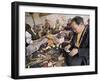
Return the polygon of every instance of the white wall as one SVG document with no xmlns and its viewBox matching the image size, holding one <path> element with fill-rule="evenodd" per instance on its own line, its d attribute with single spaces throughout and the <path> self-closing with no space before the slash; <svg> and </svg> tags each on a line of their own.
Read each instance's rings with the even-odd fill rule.
<svg viewBox="0 0 100 81">
<path fill-rule="evenodd" d="M 51 15 L 43 16 L 43 17 L 41 17 L 41 19 L 42 21 L 45 21 L 45 19 L 48 19 L 51 26 L 54 26 L 56 22 L 57 19 L 59 19 L 61 25 L 66 25 L 68 21 L 69 18 L 72 18 L 74 17 L 77 16 L 77 15 L 68 15 L 68 14 L 65 14 L 65 15 L 64 14 L 50 14 Z M 85 15 L 84 17 L 83 15 L 80 15 L 81 17 L 83 17 L 85 24 L 89 18 L 88 14 L 87 16 Z M 79 15 L 78 15 L 79 16 Z M 44 22 L 43 23 L 44 23 Z"/>
<path fill-rule="evenodd" d="M 25 23 L 30 25 L 32 28 L 34 24 L 33 21 L 32 16 L 26 13 L 25 16 Z"/>
<path fill-rule="evenodd" d="M 1 21 L 0 26 L 0 81 L 12 81 L 14 80 L 10 78 L 10 70 L 11 66 L 10 68 L 11 62 L 10 64 L 11 60 L 11 5 L 10 5 L 12 1 L 15 1 L 13 0 L 1 0 L 0 5 L 0 23 Z M 47 2 L 52 3 L 64 4 L 81 5 L 94 6 L 98 6 L 99 9 L 98 14 L 100 14 L 100 4 L 100 0 L 22 0 L 20 1 L 25 1 L 40 2 L 49 3 Z M 34 79 L 34 81 L 57 81 L 55 80 L 60 81 L 100 81 L 100 74 L 96 75 L 91 75 L 75 76 L 70 76 L 62 77 L 50 78 Z M 100 23 L 98 23 L 98 27 L 98 31 L 100 31 Z M 98 63 L 99 61 L 100 62 L 100 55 L 99 53 L 98 55 Z M 33 81 L 33 79 L 26 79 L 26 81 Z M 98 22 L 100 21 L 100 15 L 98 17 Z M 100 42 L 98 44 L 98 48 L 100 48 Z M 99 36 L 97 36 L 99 37 L 98 40 L 99 42 L 100 40 L 100 37 Z M 100 63 L 99 64 L 98 67 L 99 69 L 100 67 Z M 98 35 L 99 35 L 100 35 L 100 32 L 98 32 Z M 98 52 L 100 53 L 100 49 Z M 100 73 L 100 70 L 99 71 Z"/>
<path fill-rule="evenodd" d="M 43 24 L 45 24 L 45 19 L 48 19 L 51 26 L 52 28 L 55 24 L 57 19 L 59 19 L 60 23 L 60 24 L 64 26 L 65 25 L 66 26 L 69 18 L 72 18 L 76 16 L 79 16 L 79 15 L 69 14 L 60 14 L 54 13 L 44 16 L 40 17 L 39 14 L 40 13 L 35 13 L 33 14 L 34 20 L 36 25 L 41 24 L 45 25 Z M 30 13 L 26 13 L 25 16 L 26 14 L 25 19 L 26 17 L 25 22 L 31 26 L 32 28 L 34 24 L 33 21 L 32 16 L 31 15 L 27 15 Z M 90 18 L 89 15 L 80 15 L 81 17 L 83 17 L 85 23 L 87 23 L 87 20 Z"/>
</svg>

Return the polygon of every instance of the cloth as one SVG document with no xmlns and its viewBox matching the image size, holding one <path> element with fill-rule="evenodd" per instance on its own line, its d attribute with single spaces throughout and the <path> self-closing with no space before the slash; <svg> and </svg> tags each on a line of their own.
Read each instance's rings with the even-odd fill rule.
<svg viewBox="0 0 100 81">
<path fill-rule="evenodd" d="M 25 33 L 26 43 L 31 44 L 33 43 L 31 36 L 31 34 L 26 31 Z"/>
</svg>

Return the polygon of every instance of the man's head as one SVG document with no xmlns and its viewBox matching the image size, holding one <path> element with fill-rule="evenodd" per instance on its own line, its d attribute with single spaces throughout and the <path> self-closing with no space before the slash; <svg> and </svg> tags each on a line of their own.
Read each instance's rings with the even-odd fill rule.
<svg viewBox="0 0 100 81">
<path fill-rule="evenodd" d="M 25 24 L 25 29 L 26 31 L 31 30 L 31 26 L 29 24 Z"/>
<path fill-rule="evenodd" d="M 74 17 L 71 21 L 71 26 L 74 32 L 78 33 L 82 32 L 84 26 L 84 22 L 82 17 L 78 16 Z"/>
<path fill-rule="evenodd" d="M 45 19 L 45 22 L 48 22 L 48 19 Z"/>
<path fill-rule="evenodd" d="M 68 19 L 68 24 L 72 23 L 71 22 L 71 18 Z"/>
</svg>

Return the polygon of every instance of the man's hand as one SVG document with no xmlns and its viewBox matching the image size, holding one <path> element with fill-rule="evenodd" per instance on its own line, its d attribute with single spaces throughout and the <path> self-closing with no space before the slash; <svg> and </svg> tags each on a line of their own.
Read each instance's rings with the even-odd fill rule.
<svg viewBox="0 0 100 81">
<path fill-rule="evenodd" d="M 78 49 L 77 48 L 73 48 L 71 52 L 69 54 L 70 56 L 74 56 L 78 53 Z"/>
</svg>

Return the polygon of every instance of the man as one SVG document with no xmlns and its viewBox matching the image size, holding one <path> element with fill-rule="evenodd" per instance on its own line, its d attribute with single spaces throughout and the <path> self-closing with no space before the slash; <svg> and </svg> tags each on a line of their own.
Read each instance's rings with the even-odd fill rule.
<svg viewBox="0 0 100 81">
<path fill-rule="evenodd" d="M 40 45 L 39 46 L 39 42 L 38 45 L 36 40 L 37 39 L 39 39 L 38 35 L 34 32 L 36 31 L 32 31 L 31 26 L 29 24 L 25 24 L 25 41 L 26 51 L 26 55 L 30 57 L 31 56 L 33 55 L 31 54 L 38 50 Z M 36 42 L 34 42 L 35 40 Z"/>
<path fill-rule="evenodd" d="M 31 31 L 32 33 L 31 28 L 29 24 L 25 24 L 25 36 L 26 44 L 26 48 L 29 44 L 33 43 L 32 36 L 30 32 Z"/>
<path fill-rule="evenodd" d="M 33 30 L 29 24 L 25 24 L 26 36 L 26 41 L 28 44 L 29 42 L 28 43 L 27 41 L 31 39 L 31 40 L 35 40 L 39 38 L 38 34 L 36 33 L 35 29 Z"/>
<path fill-rule="evenodd" d="M 57 19 L 55 24 L 54 27 L 53 31 L 54 29 L 54 34 L 58 33 L 61 29 L 61 25 L 59 21 L 59 19 Z"/>
<path fill-rule="evenodd" d="M 67 24 L 65 28 L 65 30 L 71 30 L 72 29 L 71 26 L 71 18 L 69 18 Z"/>
<path fill-rule="evenodd" d="M 46 35 L 51 32 L 51 27 L 48 19 L 45 19 L 45 23 L 43 27 L 43 33 L 42 31 L 43 36 Z"/>
<path fill-rule="evenodd" d="M 76 65 L 89 65 L 89 27 L 86 27 L 85 25 L 82 17 L 77 16 L 75 17 L 71 20 L 71 26 L 74 32 L 75 32 L 74 35 L 74 36 L 71 43 L 70 53 L 68 53 L 66 57 L 66 61 L 67 65 L 71 66 Z"/>
</svg>

